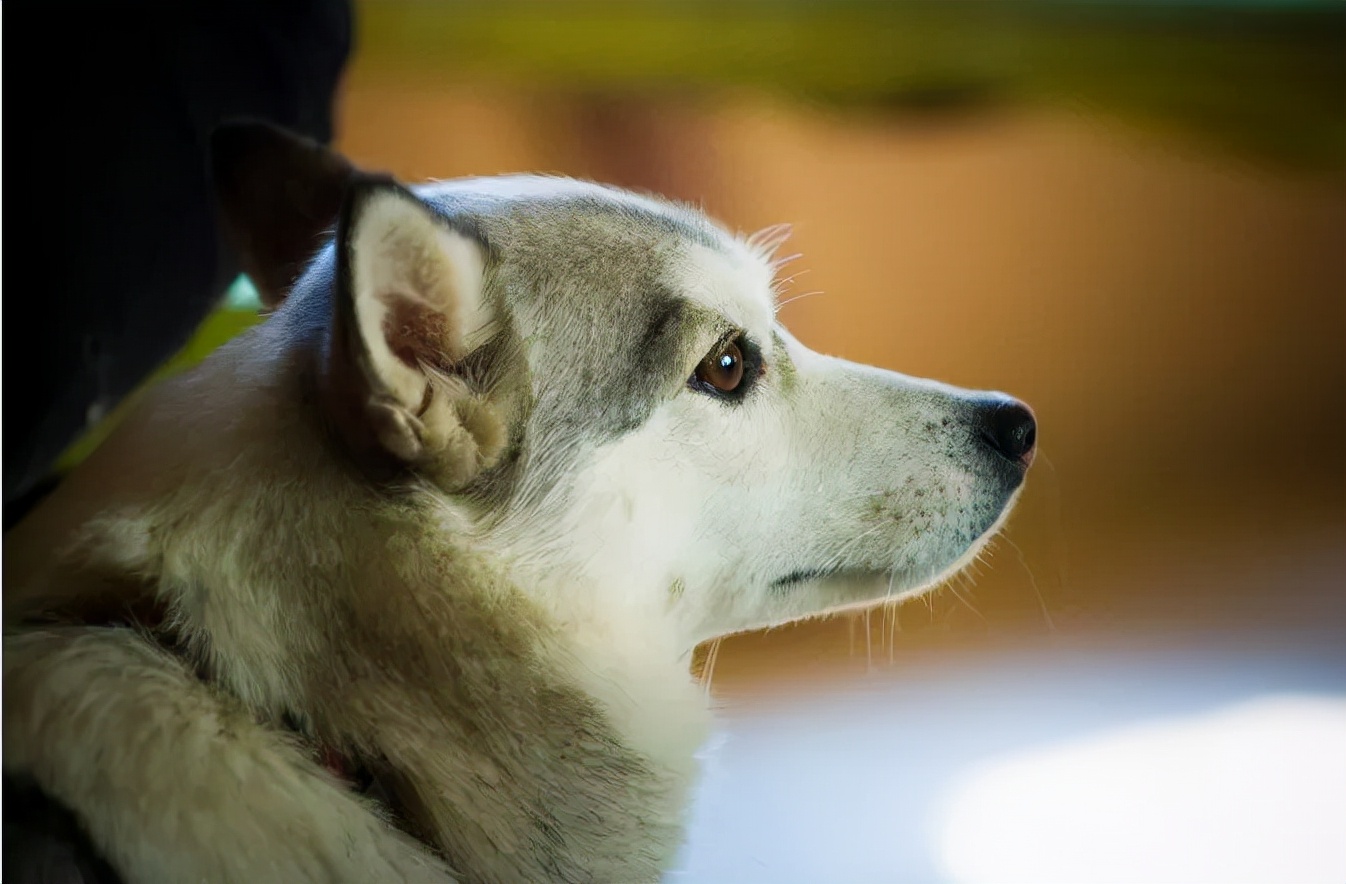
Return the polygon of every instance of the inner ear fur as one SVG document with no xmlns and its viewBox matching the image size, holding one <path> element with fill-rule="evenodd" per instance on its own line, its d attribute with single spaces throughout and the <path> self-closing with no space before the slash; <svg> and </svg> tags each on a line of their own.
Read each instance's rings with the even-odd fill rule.
<svg viewBox="0 0 1346 884">
<path fill-rule="evenodd" d="M 485 248 L 477 238 L 453 228 L 408 190 L 386 177 L 358 176 L 351 181 L 337 225 L 337 276 L 328 375 L 342 429 L 357 448 L 414 468 L 448 488 L 460 487 L 497 461 L 506 437 L 502 420 L 483 392 L 474 389 L 465 365 L 473 345 L 495 321 L 484 294 Z"/>
</svg>

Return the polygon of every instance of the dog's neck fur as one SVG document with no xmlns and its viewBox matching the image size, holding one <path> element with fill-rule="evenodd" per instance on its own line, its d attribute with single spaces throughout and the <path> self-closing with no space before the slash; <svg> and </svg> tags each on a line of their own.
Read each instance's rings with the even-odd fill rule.
<svg viewBox="0 0 1346 884">
<path fill-rule="evenodd" d="M 167 384 L 147 424 L 126 431 L 146 444 L 172 438 L 155 492 L 86 527 L 78 547 L 91 573 L 122 569 L 153 584 L 177 634 L 203 671 L 265 719 L 295 718 L 312 738 L 362 760 L 394 797 L 406 828 L 436 847 L 467 880 L 656 880 L 678 844 L 696 748 L 706 734 L 705 702 L 670 645 L 666 659 L 651 664 L 651 645 L 637 640 L 627 658 L 607 634 L 557 620 L 468 542 L 470 527 L 446 495 L 410 482 L 395 492 L 377 488 L 342 456 L 315 405 L 312 374 L 296 354 L 276 346 L 283 332 L 279 316 L 220 353 L 206 372 Z"/>
</svg>

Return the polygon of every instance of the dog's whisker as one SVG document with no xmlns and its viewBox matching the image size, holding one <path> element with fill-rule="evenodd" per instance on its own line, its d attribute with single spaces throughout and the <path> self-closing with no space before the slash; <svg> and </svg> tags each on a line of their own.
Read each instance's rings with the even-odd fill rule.
<svg viewBox="0 0 1346 884">
<path fill-rule="evenodd" d="M 1059 601 L 1063 596 L 1067 585 L 1066 564 L 1066 541 L 1061 514 L 1061 490 L 1059 472 L 1045 452 L 1040 452 L 1037 460 L 1046 465 L 1049 478 L 1046 497 L 1048 505 L 1045 515 L 1047 522 L 1047 533 L 1049 540 L 1049 555 L 1051 560 L 1055 562 L 1056 588 L 1055 596 Z"/>
<path fill-rule="evenodd" d="M 884 651 L 888 632 L 887 628 L 888 624 L 889 610 L 886 604 L 880 603 L 878 609 L 880 612 L 880 650 Z"/>
<path fill-rule="evenodd" d="M 892 612 L 892 618 L 889 630 L 888 640 L 889 646 L 889 665 L 895 664 L 895 655 L 896 635 L 900 628 L 899 618 L 900 612 L 898 604 L 890 602 L 885 605 L 890 608 Z"/>
<path fill-rule="evenodd" d="M 786 306 L 797 301 L 826 293 L 822 290 L 812 290 L 791 297 L 777 303 L 775 307 L 777 313 Z"/>
<path fill-rule="evenodd" d="M 773 280 L 772 287 L 773 291 L 778 294 L 783 293 L 786 288 L 800 277 L 811 272 L 811 268 L 801 268 L 794 271 L 791 275 L 782 277 L 778 276 Z M 778 267 L 791 262 L 803 256 L 797 255 L 792 255 L 782 261 Z"/>
<path fill-rule="evenodd" d="M 773 300 L 773 308 L 778 310 L 780 306 L 779 300 L 789 291 L 799 277 L 806 275 L 810 272 L 810 268 L 800 268 L 788 276 L 778 276 L 770 283 L 770 290 Z"/>
<path fill-rule="evenodd" d="M 1045 623 L 1049 631 L 1055 631 L 1055 625 L 1037 581 L 1035 574 L 1029 565 L 1021 548 L 1012 538 L 1005 536 L 1004 541 L 1015 550 L 1018 560 L 1026 573 L 1032 590 L 1035 596 Z"/>
<path fill-rule="evenodd" d="M 702 667 L 701 682 L 705 695 L 710 696 L 712 692 L 712 687 L 715 667 L 723 638 L 717 637 L 710 643 L 705 660 Z"/>
<path fill-rule="evenodd" d="M 867 672 L 872 672 L 873 668 L 872 643 L 872 635 L 870 614 L 872 609 L 866 609 L 864 613 L 864 622 L 866 653 Z"/>
<path fill-rule="evenodd" d="M 984 623 L 990 623 L 987 619 L 952 582 L 946 586 L 958 601 Z M 971 590 L 970 585 L 967 589 Z"/>
<path fill-rule="evenodd" d="M 746 245 L 761 258 L 769 261 L 773 259 L 775 253 L 790 237 L 793 231 L 793 225 L 786 223 L 777 223 L 761 229 L 747 236 L 743 240 Z"/>
</svg>

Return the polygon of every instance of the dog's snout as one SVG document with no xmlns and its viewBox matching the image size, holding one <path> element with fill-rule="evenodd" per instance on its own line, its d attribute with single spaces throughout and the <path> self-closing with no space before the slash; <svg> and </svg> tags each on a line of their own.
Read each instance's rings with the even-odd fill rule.
<svg viewBox="0 0 1346 884">
<path fill-rule="evenodd" d="M 979 407 L 978 418 L 979 424 L 978 429 L 981 439 L 1000 455 L 1026 469 L 1034 460 L 1036 441 L 1036 421 L 1032 410 L 1025 404 L 1009 397 L 998 398 Z"/>
</svg>

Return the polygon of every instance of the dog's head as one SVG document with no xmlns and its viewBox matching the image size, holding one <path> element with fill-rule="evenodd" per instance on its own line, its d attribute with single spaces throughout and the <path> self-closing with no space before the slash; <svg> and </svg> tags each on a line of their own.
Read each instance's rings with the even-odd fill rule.
<svg viewBox="0 0 1346 884">
<path fill-rule="evenodd" d="M 1029 409 L 1002 394 L 970 392 L 816 354 L 794 339 L 776 320 L 774 249 L 781 236 L 739 238 L 688 208 L 602 186 L 556 178 L 516 177 L 457 180 L 412 188 L 355 170 L 337 155 L 262 125 L 223 129 L 214 144 L 226 226 L 275 313 L 252 338 L 201 369 L 226 378 L 206 397 L 220 427 L 244 425 L 250 387 L 269 372 L 302 375 L 278 413 L 312 411 L 324 439 L 269 472 L 228 467 L 238 452 L 224 452 L 213 475 L 275 487 L 310 459 L 332 459 L 377 499 L 413 500 L 564 623 L 658 629 L 681 649 L 712 636 L 917 592 L 971 560 L 1007 514 L 1034 454 L 1035 424 Z M 309 254 L 335 213 L 335 236 Z"/>
<path fill-rule="evenodd" d="M 321 151 L 298 152 L 279 135 L 263 155 L 297 157 L 306 177 L 339 181 L 345 198 L 334 242 L 306 269 L 280 312 L 301 315 L 325 341 L 327 406 L 351 453 L 381 476 L 416 476 L 422 489 L 465 511 L 477 542 L 564 619 L 669 622 L 686 643 L 725 633 L 925 589 L 970 560 L 1002 522 L 1033 458 L 1036 426 L 1028 408 L 1001 394 L 972 392 L 819 355 L 793 338 L 776 319 L 774 250 L 782 236 L 737 237 L 688 208 L 594 184 L 540 177 L 458 180 L 409 189 L 389 180 L 359 175 Z"/>
</svg>

